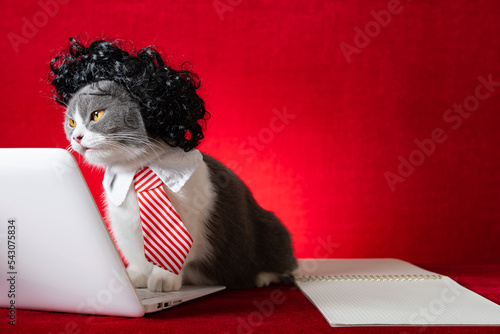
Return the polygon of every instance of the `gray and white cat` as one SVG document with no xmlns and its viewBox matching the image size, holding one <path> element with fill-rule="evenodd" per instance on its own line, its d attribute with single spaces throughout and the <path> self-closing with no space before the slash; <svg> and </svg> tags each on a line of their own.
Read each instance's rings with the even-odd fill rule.
<svg viewBox="0 0 500 334">
<path fill-rule="evenodd" d="M 187 152 L 177 147 L 172 147 L 160 140 L 153 139 L 148 135 L 138 106 L 121 86 L 112 81 L 101 81 L 83 87 L 72 96 L 66 108 L 65 131 L 72 148 L 81 155 L 91 164 L 106 168 L 105 183 L 108 216 L 115 241 L 128 263 L 128 274 L 136 287 L 145 287 L 153 291 L 166 291 L 179 289 L 182 284 L 200 284 L 225 285 L 229 288 L 245 288 L 255 286 L 265 286 L 291 273 L 296 267 L 290 234 L 274 214 L 260 207 L 244 183 L 229 169 L 213 158 L 194 149 Z M 178 178 L 170 187 L 164 183 L 163 187 L 194 241 L 179 276 L 156 266 L 146 260 L 136 193 L 132 184 L 123 190 L 123 198 L 117 198 L 115 189 L 121 185 L 112 175 L 132 173 L 144 166 L 159 163 Z"/>
</svg>

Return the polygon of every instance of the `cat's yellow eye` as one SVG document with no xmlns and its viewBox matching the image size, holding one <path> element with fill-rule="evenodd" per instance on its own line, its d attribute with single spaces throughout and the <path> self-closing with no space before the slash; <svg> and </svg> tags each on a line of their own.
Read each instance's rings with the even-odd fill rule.
<svg viewBox="0 0 500 334">
<path fill-rule="evenodd" d="M 96 121 L 100 120 L 102 117 L 104 113 L 104 110 L 98 110 L 91 113 L 91 120 Z"/>
<path fill-rule="evenodd" d="M 74 127 L 73 128 L 76 126 L 76 122 L 71 118 L 69 118 L 69 123 L 70 127 Z"/>
</svg>

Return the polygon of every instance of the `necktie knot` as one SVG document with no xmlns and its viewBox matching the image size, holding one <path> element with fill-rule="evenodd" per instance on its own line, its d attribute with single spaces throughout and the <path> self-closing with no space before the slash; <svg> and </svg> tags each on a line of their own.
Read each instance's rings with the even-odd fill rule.
<svg viewBox="0 0 500 334">
<path fill-rule="evenodd" d="M 144 167 L 144 168 L 136 172 L 134 179 L 134 184 L 136 192 L 141 192 L 151 190 L 161 186 L 163 183 L 156 173 L 148 167 Z"/>
</svg>

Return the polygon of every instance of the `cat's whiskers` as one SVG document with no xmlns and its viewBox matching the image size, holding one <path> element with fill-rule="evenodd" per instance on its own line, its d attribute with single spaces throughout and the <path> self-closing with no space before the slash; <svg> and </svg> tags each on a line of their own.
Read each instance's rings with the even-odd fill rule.
<svg viewBox="0 0 500 334">
<path fill-rule="evenodd" d="M 126 144 L 121 143 L 120 140 L 126 140 L 130 142 L 135 142 L 133 146 L 143 146 L 145 147 L 153 154 L 158 158 L 161 156 L 159 152 L 163 152 L 162 146 L 157 143 L 157 142 L 149 140 L 149 139 L 142 136 L 137 136 L 133 134 L 121 134 L 108 134 L 107 137 L 113 139 L 115 139 L 115 143 L 124 145 L 124 147 L 128 148 L 128 146 L 125 146 Z M 129 153 L 128 151 L 127 149 L 127 153 Z"/>
<path fill-rule="evenodd" d="M 127 168 L 140 168 L 148 161 L 161 158 L 165 151 L 165 144 L 159 141 L 150 138 L 141 134 L 136 134 L 132 132 L 118 132 L 116 133 L 110 133 L 93 135 L 93 133 L 87 134 L 85 142 L 81 153 L 85 158 L 86 161 L 92 165 L 97 165 L 101 168 L 114 164 L 120 164 Z M 74 147 L 70 145 L 68 148 L 72 151 L 76 151 Z"/>
<path fill-rule="evenodd" d="M 130 146 L 126 144 L 116 141 L 108 141 L 104 144 L 106 148 L 100 150 L 109 152 L 110 150 L 115 151 L 115 155 L 120 155 L 122 161 L 127 161 L 130 165 L 139 164 L 142 162 L 141 156 L 142 158 L 146 152 L 146 149 L 143 148 L 141 149 L 140 145 L 138 150 L 132 150 Z M 96 150 L 96 154 L 100 151 Z M 146 144 L 148 143 L 143 143 Z"/>
</svg>

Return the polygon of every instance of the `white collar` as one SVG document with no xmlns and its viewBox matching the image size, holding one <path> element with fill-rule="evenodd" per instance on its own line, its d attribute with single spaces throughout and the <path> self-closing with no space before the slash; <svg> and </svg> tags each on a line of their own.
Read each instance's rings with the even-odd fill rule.
<svg viewBox="0 0 500 334">
<path fill-rule="evenodd" d="M 195 149 L 185 153 L 182 149 L 174 149 L 155 159 L 145 165 L 149 167 L 155 172 L 169 189 L 175 193 L 179 191 L 189 179 L 197 168 L 201 163 L 203 159 L 202 155 L 199 150 Z M 122 205 L 125 199 L 133 180 L 136 171 L 115 171 L 112 167 L 108 167 L 103 178 L 103 186 L 108 198 L 114 205 L 118 206 Z"/>
</svg>

